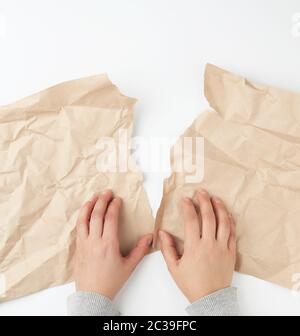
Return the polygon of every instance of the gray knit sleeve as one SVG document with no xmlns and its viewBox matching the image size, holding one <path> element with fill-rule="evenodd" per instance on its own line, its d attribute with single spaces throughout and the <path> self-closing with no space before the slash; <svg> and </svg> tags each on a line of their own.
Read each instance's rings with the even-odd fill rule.
<svg viewBox="0 0 300 336">
<path fill-rule="evenodd" d="M 114 306 L 112 301 L 108 298 L 98 293 L 92 292 L 88 292 L 78 291 L 68 297 L 67 304 L 67 312 L 69 316 L 117 316 L 121 314 L 118 311 Z"/>
<path fill-rule="evenodd" d="M 237 289 L 233 287 L 230 287 L 217 291 L 194 302 L 186 308 L 187 313 L 192 316 L 235 316 L 239 315 L 239 311 L 237 297 Z"/>
</svg>

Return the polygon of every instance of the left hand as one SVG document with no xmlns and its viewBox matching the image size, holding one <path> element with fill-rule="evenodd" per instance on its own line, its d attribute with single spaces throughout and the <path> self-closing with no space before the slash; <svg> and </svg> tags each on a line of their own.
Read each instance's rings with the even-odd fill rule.
<svg viewBox="0 0 300 336">
<path fill-rule="evenodd" d="M 97 292 L 111 299 L 112 300 L 130 276 L 137 265 L 148 252 L 152 241 L 152 234 L 148 234 L 140 238 L 135 248 L 130 252 L 128 256 L 122 256 L 119 247 L 118 232 L 119 216 L 122 204 L 122 200 L 118 197 L 114 197 L 112 191 L 108 190 L 101 195 L 92 197 L 81 209 L 77 221 L 76 249 L 75 262 L 75 276 L 76 290 L 81 291 Z"/>
</svg>

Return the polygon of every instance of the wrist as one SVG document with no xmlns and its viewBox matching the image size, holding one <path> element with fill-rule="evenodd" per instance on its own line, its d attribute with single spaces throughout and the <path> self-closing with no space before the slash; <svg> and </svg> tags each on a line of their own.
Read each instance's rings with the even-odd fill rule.
<svg viewBox="0 0 300 336">
<path fill-rule="evenodd" d="M 190 303 L 192 303 L 202 299 L 219 291 L 221 291 L 230 287 L 230 285 L 226 285 L 224 286 L 218 286 L 218 287 L 202 289 L 201 291 L 198 291 L 192 294 L 187 297 Z"/>
<path fill-rule="evenodd" d="M 113 300 L 115 297 L 116 295 L 117 294 L 112 291 L 104 288 L 100 288 L 98 285 L 97 287 L 91 286 L 76 286 L 76 292 L 84 292 L 95 293 L 105 297 L 111 300 Z"/>
</svg>

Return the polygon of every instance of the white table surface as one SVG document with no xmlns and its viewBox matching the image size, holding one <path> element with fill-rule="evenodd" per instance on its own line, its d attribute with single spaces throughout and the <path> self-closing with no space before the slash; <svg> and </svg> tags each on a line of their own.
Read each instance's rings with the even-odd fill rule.
<svg viewBox="0 0 300 336">
<path fill-rule="evenodd" d="M 43 0 L 0 0 L 0 105 L 6 104 L 62 81 L 105 72 L 123 93 L 137 98 L 135 135 L 149 137 L 178 137 L 199 113 L 208 106 L 203 94 L 203 75 L 205 63 L 209 62 L 246 76 L 250 79 L 261 83 L 279 86 L 300 92 L 300 13 L 300 0 L 169 0 L 109 0 Z M 126 315 L 165 315 L 183 314 L 187 302 L 171 280 L 160 253 L 155 253 L 145 258 L 117 299 L 121 312 Z M 242 314 L 300 314 L 300 295 L 294 295 L 288 290 L 249 276 L 236 274 L 233 282 L 239 289 L 239 300 Z M 0 304 L 0 315 L 64 315 L 66 311 L 66 297 L 75 290 L 72 284 L 46 290 L 11 302 Z M 155 214 L 161 198 L 163 174 L 147 173 L 145 184 Z M 143 164 L 143 153 L 138 154 Z"/>
</svg>

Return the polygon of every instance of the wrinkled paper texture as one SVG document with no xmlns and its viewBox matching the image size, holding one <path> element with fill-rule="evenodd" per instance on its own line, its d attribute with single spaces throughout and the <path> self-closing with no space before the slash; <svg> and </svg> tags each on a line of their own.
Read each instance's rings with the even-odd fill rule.
<svg viewBox="0 0 300 336">
<path fill-rule="evenodd" d="M 123 96 L 104 74 L 63 83 L 0 109 L 0 225 L 0 300 L 10 300 L 46 288 L 71 281 L 75 227 L 78 211 L 82 204 L 94 194 L 110 188 L 123 199 L 120 229 L 121 250 L 125 254 L 133 247 L 140 236 L 153 231 L 154 222 L 148 200 L 142 185 L 143 178 L 141 172 L 99 172 L 97 164 L 112 154 L 97 144 L 102 137 L 112 137 L 118 142 L 118 130 L 126 129 L 130 138 L 133 124 L 133 111 L 134 99 Z"/>
<path fill-rule="evenodd" d="M 162 202 L 156 218 L 156 233 L 160 227 L 174 235 L 178 248 L 182 253 L 184 237 L 183 222 L 180 213 L 180 201 L 183 196 L 195 197 L 195 192 L 200 186 L 223 199 L 236 219 L 238 240 L 237 271 L 261 278 L 292 289 L 300 270 L 300 95 L 271 87 L 253 84 L 243 78 L 208 64 L 205 75 L 205 94 L 213 111 L 205 111 L 200 115 L 181 137 L 204 137 L 204 172 L 202 182 L 197 184 L 186 183 L 186 173 L 173 172 L 169 178 L 164 181 L 164 189 Z M 179 159 L 171 155 L 171 163 Z M 195 158 L 195 151 L 188 154 Z"/>
</svg>

